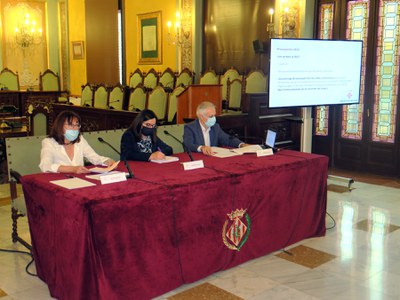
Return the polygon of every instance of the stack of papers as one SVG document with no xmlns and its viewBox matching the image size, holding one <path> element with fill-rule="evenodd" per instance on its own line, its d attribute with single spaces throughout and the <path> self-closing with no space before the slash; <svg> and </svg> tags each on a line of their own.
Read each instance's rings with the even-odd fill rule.
<svg viewBox="0 0 400 300">
<path fill-rule="evenodd" d="M 172 162 L 179 161 L 179 158 L 178 157 L 170 156 L 165 156 L 165 159 L 155 160 L 151 160 L 151 162 L 162 164 L 163 163 L 167 163 Z"/>
<path fill-rule="evenodd" d="M 213 156 L 221 158 L 236 156 L 251 153 L 257 153 L 258 150 L 262 150 L 262 147 L 259 145 L 251 145 L 240 148 L 236 148 L 232 149 L 217 147 L 211 147 L 213 152 L 214 152 Z"/>
</svg>

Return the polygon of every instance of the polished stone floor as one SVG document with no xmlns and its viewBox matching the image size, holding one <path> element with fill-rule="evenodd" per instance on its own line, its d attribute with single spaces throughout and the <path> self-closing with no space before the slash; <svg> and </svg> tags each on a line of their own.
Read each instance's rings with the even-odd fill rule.
<svg viewBox="0 0 400 300">
<path fill-rule="evenodd" d="M 267 299 L 376 299 L 382 300 L 400 299 L 400 180 L 351 174 L 355 180 L 350 192 L 345 183 L 328 180 L 328 201 L 326 223 L 328 228 L 326 236 L 304 240 L 281 251 L 258 258 L 226 271 L 219 272 L 197 282 L 185 285 L 157 298 L 174 300 L 203 299 L 246 299 L 250 300 Z M 25 272 L 25 268 L 30 260 L 29 255 L 0 252 L 0 300 L 11 299 L 51 299 L 46 284 L 36 277 L 32 277 Z M 10 237 L 11 225 L 7 191 L 5 185 L 0 185 L 0 248 L 26 250 L 21 246 L 12 244 Z M 29 240 L 28 226 L 25 219 L 20 226 L 20 233 Z M 29 270 L 35 273 L 35 266 L 30 266 Z M 345 176 L 350 174 L 338 174 Z"/>
</svg>

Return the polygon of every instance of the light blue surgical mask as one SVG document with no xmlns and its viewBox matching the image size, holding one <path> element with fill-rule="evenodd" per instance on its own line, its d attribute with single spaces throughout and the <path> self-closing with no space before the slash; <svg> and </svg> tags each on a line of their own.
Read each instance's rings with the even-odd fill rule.
<svg viewBox="0 0 400 300">
<path fill-rule="evenodd" d="M 79 135 L 79 130 L 73 130 L 67 129 L 64 135 L 66 139 L 72 142 L 73 141 L 77 139 Z"/>
<path fill-rule="evenodd" d="M 208 119 L 205 123 L 206 126 L 210 128 L 211 127 L 215 125 L 216 121 L 216 117 L 214 116 L 209 118 Z"/>
</svg>

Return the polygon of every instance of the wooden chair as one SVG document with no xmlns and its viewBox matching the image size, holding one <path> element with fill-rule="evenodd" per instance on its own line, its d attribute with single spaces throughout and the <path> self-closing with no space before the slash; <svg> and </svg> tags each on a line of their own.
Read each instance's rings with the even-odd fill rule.
<svg viewBox="0 0 400 300">
<path fill-rule="evenodd" d="M 21 176 L 29 174 L 39 173 L 40 171 L 39 167 L 41 146 L 41 141 L 46 136 L 35 136 L 33 137 L 5 138 L 8 158 L 7 160 L 9 181 L 11 200 L 12 237 L 14 243 L 19 242 L 30 250 L 32 246 L 22 237 L 18 233 L 18 219 L 26 215 L 26 210 L 25 199 L 19 185 Z M 27 155 L 26 149 L 29 149 L 29 155 Z"/>
<path fill-rule="evenodd" d="M 201 84 L 219 84 L 219 75 L 216 74 L 214 70 L 211 69 L 205 72 L 206 73 L 201 74 L 199 82 Z"/>
<path fill-rule="evenodd" d="M 194 73 L 192 72 L 187 68 L 184 68 L 179 74 L 176 79 L 175 87 L 181 86 L 186 87 L 194 83 L 193 82 Z"/>
<path fill-rule="evenodd" d="M 140 69 L 138 67 L 134 72 L 130 74 L 129 83 L 129 87 L 134 88 L 143 84 L 143 75 Z"/>
<path fill-rule="evenodd" d="M 20 90 L 19 79 L 18 73 L 14 73 L 11 69 L 5 68 L 0 72 L 0 88 L 3 90 L 19 91 Z"/>
<path fill-rule="evenodd" d="M 28 129 L 29 135 L 34 136 L 46 136 L 49 132 L 49 121 L 50 115 L 52 111 L 52 104 L 44 99 L 36 98 L 38 99 L 30 98 L 26 104 L 25 114 L 28 118 L 28 123 L 29 127 Z"/>
<path fill-rule="evenodd" d="M 108 94 L 107 87 L 103 84 L 97 84 L 94 90 L 93 103 L 93 107 L 97 108 L 101 108 L 104 109 L 109 108 L 108 103 Z"/>
<path fill-rule="evenodd" d="M 242 79 L 242 77 L 239 73 L 235 68 L 232 67 L 226 71 L 220 78 L 220 84 L 222 84 L 222 100 L 227 100 L 228 84 L 227 84 L 229 79 L 231 82 L 235 79 Z"/>
<path fill-rule="evenodd" d="M 175 75 L 171 68 L 167 68 L 161 75 L 159 79 L 159 84 L 163 87 L 166 92 L 172 92 L 173 89 L 175 85 Z"/>
<path fill-rule="evenodd" d="M 176 124 L 177 101 L 177 96 L 179 96 L 185 89 L 184 87 L 180 86 L 178 87 L 177 87 L 169 94 L 168 99 L 167 121 L 168 124 Z"/>
<path fill-rule="evenodd" d="M 244 92 L 247 93 L 263 93 L 267 92 L 267 77 L 263 72 L 262 70 L 254 70 L 249 73 L 245 78 L 244 85 Z"/>
<path fill-rule="evenodd" d="M 149 109 L 153 111 L 156 115 L 159 121 L 161 121 L 161 122 L 165 120 L 166 112 L 167 98 L 167 94 L 161 86 L 157 86 L 148 94 L 147 103 L 147 109 Z"/>
<path fill-rule="evenodd" d="M 112 87 L 109 91 L 108 100 L 108 104 L 109 108 L 118 110 L 122 110 L 123 108 L 124 101 L 125 89 L 122 85 L 118 83 L 116 86 Z"/>
<path fill-rule="evenodd" d="M 54 73 L 52 70 L 48 69 L 41 73 L 39 75 L 39 86 L 41 91 L 60 91 L 60 80 L 58 74 Z"/>
<path fill-rule="evenodd" d="M 86 85 L 82 85 L 81 102 L 83 107 L 84 106 L 88 106 L 93 107 L 93 95 L 94 97 L 93 89 L 92 85 L 88 83 L 84 84 Z"/>
<path fill-rule="evenodd" d="M 145 74 L 143 82 L 144 88 L 149 91 L 154 89 L 157 86 L 158 82 L 158 73 L 152 68 Z"/>
<path fill-rule="evenodd" d="M 130 92 L 129 99 L 128 110 L 133 111 L 140 111 L 146 108 L 146 101 L 147 95 L 145 89 L 140 86 L 133 89 L 131 87 Z"/>
<path fill-rule="evenodd" d="M 242 109 L 241 104 L 243 86 L 242 85 L 242 80 L 237 78 L 232 81 L 228 80 L 227 85 L 228 85 L 227 102 L 228 109 L 238 111 Z"/>
</svg>

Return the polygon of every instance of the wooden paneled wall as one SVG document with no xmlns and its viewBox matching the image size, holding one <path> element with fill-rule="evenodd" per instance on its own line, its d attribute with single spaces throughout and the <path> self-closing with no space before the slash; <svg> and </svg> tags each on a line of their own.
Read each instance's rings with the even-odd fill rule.
<svg viewBox="0 0 400 300">
<path fill-rule="evenodd" d="M 118 1 L 114 0 L 104 0 L 100 1 L 96 0 L 85 0 L 86 26 L 86 40 L 87 82 L 107 83 L 114 84 L 119 83 L 118 62 L 118 22 L 117 18 L 118 10 Z"/>
</svg>

